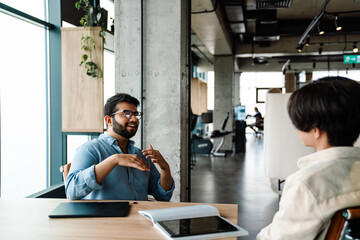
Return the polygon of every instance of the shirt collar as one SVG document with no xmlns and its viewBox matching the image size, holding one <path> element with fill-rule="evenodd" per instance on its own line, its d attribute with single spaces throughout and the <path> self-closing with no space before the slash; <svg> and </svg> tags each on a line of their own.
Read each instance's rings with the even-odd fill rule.
<svg viewBox="0 0 360 240">
<path fill-rule="evenodd" d="M 358 147 L 332 147 L 324 150 L 313 153 L 303 157 L 298 160 L 297 164 L 300 169 L 305 167 L 315 162 L 326 160 L 345 158 L 349 158 L 354 157 L 360 158 L 360 148 Z"/>
<path fill-rule="evenodd" d="M 109 143 L 111 145 L 119 146 L 118 145 L 118 143 L 116 139 L 106 133 L 104 133 L 99 136 L 99 139 L 102 139 Z M 128 145 L 128 152 L 131 153 L 133 152 L 133 147 L 134 149 L 135 142 L 131 140 L 129 140 Z"/>
</svg>

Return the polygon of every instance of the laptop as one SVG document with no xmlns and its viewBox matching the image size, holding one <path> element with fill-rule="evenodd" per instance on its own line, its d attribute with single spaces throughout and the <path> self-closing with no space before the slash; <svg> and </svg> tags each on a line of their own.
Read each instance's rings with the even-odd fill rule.
<svg viewBox="0 0 360 240">
<path fill-rule="evenodd" d="M 124 217 L 128 216 L 130 208 L 129 202 L 63 202 L 58 205 L 48 216 L 51 218 L 69 218 L 90 217 Z"/>
</svg>

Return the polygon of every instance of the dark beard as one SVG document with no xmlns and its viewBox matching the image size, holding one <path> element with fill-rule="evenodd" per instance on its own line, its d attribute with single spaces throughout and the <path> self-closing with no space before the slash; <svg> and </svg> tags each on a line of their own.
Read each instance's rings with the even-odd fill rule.
<svg viewBox="0 0 360 240">
<path fill-rule="evenodd" d="M 137 131 L 131 132 L 127 131 L 125 127 L 126 126 L 121 125 L 116 122 L 115 118 L 111 118 L 113 119 L 113 131 L 123 137 L 129 139 L 135 135 Z"/>
</svg>

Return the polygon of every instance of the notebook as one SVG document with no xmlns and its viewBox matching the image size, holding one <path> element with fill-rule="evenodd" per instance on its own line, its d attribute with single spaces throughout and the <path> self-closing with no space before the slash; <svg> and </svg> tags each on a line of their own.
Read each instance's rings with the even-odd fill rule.
<svg viewBox="0 0 360 240">
<path fill-rule="evenodd" d="M 50 218 L 65 218 L 86 217 L 123 217 L 128 216 L 130 207 L 128 202 L 65 202 L 59 204 L 49 215 Z"/>
</svg>

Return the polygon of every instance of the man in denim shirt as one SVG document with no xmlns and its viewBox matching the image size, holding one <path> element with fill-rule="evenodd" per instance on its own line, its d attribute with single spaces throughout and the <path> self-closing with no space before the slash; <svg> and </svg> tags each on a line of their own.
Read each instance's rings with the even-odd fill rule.
<svg viewBox="0 0 360 240">
<path fill-rule="evenodd" d="M 78 149 L 73 160 L 70 171 L 65 183 L 66 193 L 69 199 L 100 199 L 133 200 L 147 200 L 150 193 L 158 201 L 169 201 L 172 195 L 175 186 L 171 174 L 169 165 L 158 150 L 153 149 L 150 144 L 148 150 L 140 150 L 134 146 L 134 142 L 129 139 L 136 134 L 142 114 L 136 110 L 140 102 L 135 98 L 127 94 L 119 93 L 107 100 L 104 110 L 105 120 L 108 128 L 106 133 L 102 134 L 99 138 L 86 143 Z M 160 174 L 154 164 L 156 162 L 161 170 Z"/>
</svg>

